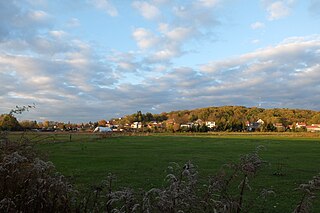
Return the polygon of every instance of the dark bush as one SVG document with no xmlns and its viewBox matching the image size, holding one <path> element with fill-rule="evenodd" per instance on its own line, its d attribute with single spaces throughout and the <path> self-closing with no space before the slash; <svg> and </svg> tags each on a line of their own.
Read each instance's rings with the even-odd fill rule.
<svg viewBox="0 0 320 213">
<path fill-rule="evenodd" d="M 0 158 L 0 212 L 67 212 L 71 211 L 75 194 L 75 192 L 70 184 L 68 184 L 64 177 L 55 171 L 53 164 L 50 162 L 46 162 L 38 158 L 37 155 L 29 145 L 23 141 L 15 142 L 9 140 L 3 131 L 1 134 L 0 151 L 1 149 Z"/>
</svg>

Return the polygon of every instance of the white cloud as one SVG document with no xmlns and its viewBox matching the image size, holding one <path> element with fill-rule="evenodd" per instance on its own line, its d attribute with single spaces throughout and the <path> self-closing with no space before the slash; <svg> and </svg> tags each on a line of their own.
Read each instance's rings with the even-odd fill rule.
<svg viewBox="0 0 320 213">
<path fill-rule="evenodd" d="M 217 5 L 219 2 L 220 4 L 220 0 L 197 0 L 199 1 L 195 3 L 197 3 L 201 5 L 201 6 L 208 7 L 213 7 Z"/>
<path fill-rule="evenodd" d="M 142 28 L 138 28 L 134 30 L 133 35 L 133 36 L 136 41 L 139 48 L 144 49 L 152 48 L 156 45 L 158 44 L 159 40 L 160 39 L 156 36 L 150 31 L 146 29 Z"/>
<path fill-rule="evenodd" d="M 191 28 L 187 27 L 177 27 L 165 33 L 168 39 L 172 40 L 173 41 L 181 42 L 188 38 L 193 32 L 193 30 Z"/>
<path fill-rule="evenodd" d="M 158 18 L 161 14 L 159 9 L 154 5 L 145 1 L 134 1 L 133 3 L 133 7 L 137 9 L 141 14 L 141 15 L 147 19 L 151 19 L 150 20 Z"/>
<path fill-rule="evenodd" d="M 54 82 L 51 81 L 54 79 L 47 77 L 49 76 L 34 76 L 29 79 L 32 83 L 37 85 L 42 84 L 46 85 Z"/>
<path fill-rule="evenodd" d="M 289 15 L 290 15 L 295 0 L 262 0 L 264 6 L 268 14 L 268 19 L 271 20 L 275 20 L 283 18 L 288 16 Z"/>
<path fill-rule="evenodd" d="M 289 15 L 289 8 L 282 2 L 273 2 L 267 9 L 267 10 L 269 14 L 269 19 L 271 20 L 275 20 L 280 18 L 285 17 Z"/>
<path fill-rule="evenodd" d="M 45 29 L 49 29 L 52 25 L 52 16 L 48 13 L 44 11 L 40 10 L 36 10 L 27 7 L 23 8 L 25 2 L 21 1 L 0 1 L 0 41 L 5 39 L 18 38 L 28 38 L 32 37 L 35 32 L 40 28 Z"/>
<path fill-rule="evenodd" d="M 289 38 L 275 46 L 262 49 L 229 59 L 212 62 L 204 65 L 198 69 L 187 67 L 160 66 L 143 73 L 144 77 L 136 84 L 129 81 L 122 81 L 127 74 L 121 75 L 125 69 L 148 69 L 142 66 L 151 66 L 137 59 L 136 53 L 111 52 L 108 61 L 115 64 L 113 68 L 107 64 L 99 62 L 91 52 L 89 46 L 78 41 L 79 49 L 67 55 L 66 60 L 57 61 L 51 60 L 44 61 L 39 58 L 4 55 L 0 55 L 0 85 L 7 85 L 0 88 L 1 100 L 9 109 L 10 103 L 21 104 L 29 104 L 35 102 L 37 106 L 36 111 L 30 113 L 31 118 L 51 116 L 47 119 L 58 120 L 86 121 L 94 119 L 99 120 L 103 114 L 107 118 L 113 116 L 117 113 L 126 114 L 141 110 L 146 112 L 156 108 L 155 112 L 168 111 L 176 109 L 204 107 L 214 105 L 237 105 L 256 106 L 260 96 L 265 107 L 320 108 L 320 102 L 313 98 L 315 93 L 319 93 L 320 75 L 320 36 L 302 37 Z M 158 57 L 164 59 L 174 53 L 168 50 L 163 52 L 158 52 Z M 13 83 L 8 85 L 3 82 L 9 81 Z M 56 108 L 49 107 L 54 104 Z M 162 75 L 157 75 L 158 71 Z M 118 80 L 123 83 L 118 84 Z M 49 113 L 48 109 L 52 109 Z"/>
<path fill-rule="evenodd" d="M 111 0 L 89 0 L 90 3 L 93 4 L 96 8 L 104 11 L 109 15 L 115 17 L 113 16 L 118 16 L 118 11 L 114 5 L 109 1 Z"/>
<path fill-rule="evenodd" d="M 148 29 L 145 27 L 136 28 L 132 34 L 139 48 L 143 50 L 145 54 L 143 56 L 148 63 L 170 63 L 173 59 L 181 56 L 193 50 L 186 49 L 188 41 L 194 41 L 204 39 L 208 40 L 212 36 L 211 31 L 217 26 L 218 22 L 214 15 L 214 7 L 217 6 L 220 1 L 216 0 L 200 0 L 192 2 L 188 1 L 172 1 L 155 0 L 151 1 L 134 1 L 132 5 L 137 10 L 148 20 L 158 25 L 158 29 Z M 160 11 L 166 11 L 162 15 Z"/>
<path fill-rule="evenodd" d="M 151 60 L 158 61 L 165 61 L 170 60 L 178 55 L 180 53 L 176 50 L 172 49 L 161 49 L 161 50 L 154 52 L 151 57 Z"/>
<path fill-rule="evenodd" d="M 166 33 L 169 29 L 169 24 L 165 23 L 159 23 L 158 29 L 160 33 Z"/>
<path fill-rule="evenodd" d="M 259 29 L 261 29 L 265 27 L 265 24 L 261 22 L 256 22 L 251 24 L 251 28 L 254 30 Z"/>
<path fill-rule="evenodd" d="M 152 0 L 152 2 L 158 5 L 171 3 L 173 1 L 171 0 Z"/>
<path fill-rule="evenodd" d="M 60 39 L 67 35 L 68 34 L 64 31 L 60 30 L 51 30 L 53 31 L 49 31 L 49 34 L 55 38 Z"/>
<path fill-rule="evenodd" d="M 70 27 L 79 27 L 81 25 L 79 19 L 75 18 L 71 18 L 67 23 L 67 26 Z"/>
<path fill-rule="evenodd" d="M 112 62 L 114 66 L 114 70 L 118 71 L 117 74 L 121 79 L 123 77 L 122 72 L 126 73 L 124 74 L 126 75 L 129 73 L 133 73 L 138 72 L 138 71 L 141 67 L 136 58 L 137 54 L 128 52 L 127 53 L 123 52 L 121 52 L 113 51 L 107 58 L 108 61 Z"/>
<path fill-rule="evenodd" d="M 255 39 L 251 41 L 252 44 L 256 44 L 260 43 L 260 40 L 259 39 Z"/>
<path fill-rule="evenodd" d="M 320 36 L 314 36 L 312 37 L 299 37 L 287 39 L 279 45 L 262 49 L 227 60 L 218 61 L 203 65 L 199 68 L 203 73 L 219 84 L 203 89 L 201 94 L 204 96 L 211 94 L 212 98 L 218 95 L 228 94 L 229 97 L 235 96 L 234 103 L 239 103 L 237 97 L 242 97 L 247 106 L 254 102 L 254 98 L 263 97 L 268 100 L 264 107 L 269 107 L 310 108 L 310 103 L 307 101 L 311 101 L 314 93 L 310 93 L 310 91 L 319 91 L 318 87 L 320 74 L 320 67 L 318 61 L 320 58 L 319 50 L 320 50 Z M 313 100 L 313 107 L 320 107 L 320 102 L 315 103 Z M 228 98 L 232 102 L 233 98 Z"/>
<path fill-rule="evenodd" d="M 159 24 L 160 35 L 157 35 L 147 29 L 141 28 L 134 29 L 133 36 L 137 43 L 138 47 L 144 50 L 150 50 L 149 54 L 149 60 L 154 61 L 164 61 L 168 60 L 169 61 L 175 57 L 180 56 L 182 52 L 181 47 L 184 41 L 192 37 L 193 31 L 191 28 L 185 27 L 179 27 L 170 29 L 169 25 L 164 23 Z"/>
<path fill-rule="evenodd" d="M 211 73 L 223 73 L 250 67 L 258 63 L 267 62 L 271 61 L 274 66 L 278 66 L 280 67 L 284 64 L 288 64 L 292 63 L 291 67 L 292 66 L 306 60 L 310 60 L 318 55 L 316 54 L 320 47 L 320 38 L 317 36 L 313 37 L 297 37 L 285 39 L 284 42 L 280 43 L 279 45 L 262 49 L 227 60 L 219 61 L 211 63 L 206 64 L 200 67 L 200 71 Z M 309 55 L 308 51 L 314 52 L 314 55 Z M 254 69 L 258 72 L 260 69 Z M 311 63 L 315 63 L 314 61 Z M 278 68 L 274 70 L 278 70 Z"/>
<path fill-rule="evenodd" d="M 50 16 L 45 12 L 43 11 L 31 11 L 28 13 L 28 17 L 33 20 L 39 22 L 43 22 L 48 20 Z"/>
</svg>

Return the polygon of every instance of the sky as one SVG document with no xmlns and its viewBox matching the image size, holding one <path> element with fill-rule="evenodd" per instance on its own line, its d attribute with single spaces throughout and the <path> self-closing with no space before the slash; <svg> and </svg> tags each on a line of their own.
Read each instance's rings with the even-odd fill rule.
<svg viewBox="0 0 320 213">
<path fill-rule="evenodd" d="M 320 110 L 320 0 L 149 0 L 145 1 L 123 0 L 0 0 L 0 113 L 7 113 L 16 106 L 35 104 L 35 108 L 18 116 L 19 120 L 27 119 L 40 121 L 49 120 L 67 122 L 84 122 L 121 117 L 138 111 L 156 113 L 213 106 L 238 105 L 249 107 L 276 108 L 292 108 Z"/>
</svg>

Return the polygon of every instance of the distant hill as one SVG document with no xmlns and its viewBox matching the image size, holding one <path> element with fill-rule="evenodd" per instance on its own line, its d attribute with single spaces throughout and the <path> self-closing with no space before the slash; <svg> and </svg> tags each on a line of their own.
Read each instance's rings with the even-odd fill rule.
<svg viewBox="0 0 320 213">
<path fill-rule="evenodd" d="M 206 121 L 214 121 L 223 130 L 228 130 L 229 128 L 233 128 L 237 126 L 243 126 L 247 122 L 254 122 L 261 118 L 266 124 L 282 123 L 285 127 L 296 122 L 304 122 L 310 125 L 316 123 L 320 123 L 320 112 L 311 110 L 281 108 L 267 109 L 255 107 L 233 106 L 222 106 L 220 107 L 212 107 L 200 108 L 189 110 L 183 110 L 167 112 L 164 112 L 160 114 L 154 114 L 148 113 L 144 114 L 140 111 L 131 115 L 125 116 L 122 120 L 122 122 L 128 122 L 139 121 L 146 122 L 154 120 L 159 121 L 163 121 L 171 119 L 180 124 L 195 121 L 199 119 Z"/>
</svg>

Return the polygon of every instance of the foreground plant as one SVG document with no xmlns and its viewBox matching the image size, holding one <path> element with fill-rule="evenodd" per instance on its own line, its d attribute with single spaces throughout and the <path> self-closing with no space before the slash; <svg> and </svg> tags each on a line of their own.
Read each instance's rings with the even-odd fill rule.
<svg viewBox="0 0 320 213">
<path fill-rule="evenodd" d="M 245 203 L 244 196 L 247 191 L 251 191 L 250 182 L 266 162 L 262 160 L 259 154 L 260 150 L 264 147 L 257 147 L 255 151 L 249 154 L 242 156 L 238 162 L 226 164 L 217 174 L 213 176 L 209 179 L 209 184 L 205 187 L 207 188 L 201 203 L 205 212 L 243 212 L 244 210 L 248 211 L 255 203 L 249 205 L 249 201 Z M 258 197 L 266 198 L 262 195 Z M 265 191 L 264 188 L 261 193 Z M 272 193 L 270 192 L 268 195 Z"/>
<path fill-rule="evenodd" d="M 306 183 L 300 185 L 296 190 L 299 190 L 302 194 L 302 196 L 299 202 L 294 211 L 294 213 L 306 213 L 311 212 L 312 208 L 312 203 L 316 198 L 317 192 L 319 192 L 320 190 L 320 173 L 319 175 L 312 177 L 314 178 Z"/>
<path fill-rule="evenodd" d="M 68 184 L 64 177 L 55 171 L 53 164 L 50 162 L 46 162 L 38 158 L 37 155 L 27 143 L 10 141 L 6 134 L 2 133 L 0 141 L 0 212 L 70 212 L 72 208 L 72 204 L 75 192 L 70 184 Z"/>
</svg>

